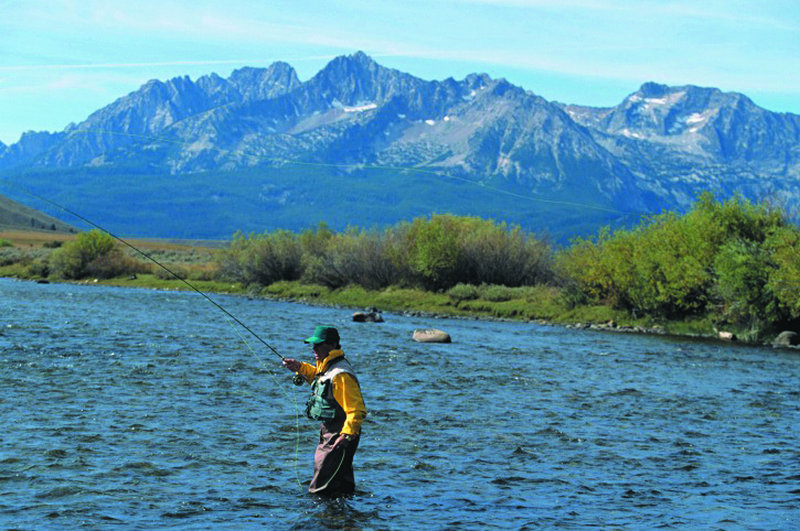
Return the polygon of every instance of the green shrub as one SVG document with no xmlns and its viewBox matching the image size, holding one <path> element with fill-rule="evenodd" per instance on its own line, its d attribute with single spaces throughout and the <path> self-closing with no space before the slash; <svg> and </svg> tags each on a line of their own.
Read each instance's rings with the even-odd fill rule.
<svg viewBox="0 0 800 531">
<path fill-rule="evenodd" d="M 219 273 L 216 267 L 212 266 L 210 267 L 198 267 L 188 268 L 188 279 L 195 281 L 214 281 L 219 279 Z"/>
<path fill-rule="evenodd" d="M 330 288 L 337 288 L 352 284 L 358 285 L 369 289 L 378 289 L 390 286 L 399 280 L 399 272 L 392 259 L 393 236 L 388 232 L 381 233 L 362 231 L 352 229 L 344 233 L 332 235 L 323 243 L 324 247 L 318 254 L 307 257 L 306 279 L 311 282 L 321 284 Z"/>
<path fill-rule="evenodd" d="M 108 234 L 93 228 L 90 232 L 79 233 L 76 239 L 53 251 L 50 262 L 51 272 L 57 277 L 67 279 L 79 279 L 88 277 L 101 278 L 110 278 L 124 274 L 140 272 L 144 269 L 144 265 L 124 253 L 118 246 L 114 238 Z"/>
<path fill-rule="evenodd" d="M 450 299 L 457 303 L 464 301 L 474 300 L 478 298 L 479 294 L 478 288 L 475 286 L 470 284 L 458 283 L 447 291 L 447 295 L 451 298 Z"/>
<path fill-rule="evenodd" d="M 651 316 L 673 318 L 717 312 L 720 319 L 750 326 L 766 314 L 769 320 L 780 318 L 775 298 L 765 292 L 773 268 L 771 254 L 766 242 L 785 225 L 782 215 L 762 205 L 755 206 L 737 197 L 720 204 L 709 194 L 703 194 L 690 212 L 682 216 L 668 213 L 650 218 L 634 229 L 617 231 L 603 230 L 594 239 L 578 239 L 557 257 L 557 267 L 565 281 L 567 301 L 605 303 L 615 308 L 626 310 L 637 316 Z"/>
<path fill-rule="evenodd" d="M 718 279 L 714 291 L 720 301 L 720 306 L 717 312 L 717 319 L 723 322 L 759 330 L 764 322 L 774 322 L 780 320 L 777 302 L 771 292 L 765 288 L 769 275 L 769 271 L 773 266 L 766 250 L 755 243 L 741 240 L 734 240 L 722 246 L 715 259 L 714 270 Z"/>
<path fill-rule="evenodd" d="M 403 256 L 413 280 L 430 290 L 448 289 L 458 283 L 479 284 L 483 283 L 513 286 L 549 282 L 553 279 L 552 253 L 549 245 L 526 234 L 518 227 L 511 227 L 475 217 L 464 217 L 449 215 L 434 215 L 429 218 L 417 218 L 403 230 L 402 235 L 405 240 Z"/>
<path fill-rule="evenodd" d="M 298 241 L 301 246 L 303 253 L 310 256 L 319 256 L 325 253 L 327 246 L 327 242 L 334 236 L 334 232 L 329 229 L 326 223 L 320 222 L 316 229 L 308 229 L 301 232 L 298 236 Z"/>
<path fill-rule="evenodd" d="M 155 266 L 153 269 L 154 273 L 153 273 L 156 278 L 162 280 L 174 280 L 176 275 L 181 279 L 188 279 L 188 274 L 187 270 L 184 266 L 173 264 L 164 264 L 169 270 L 169 271 L 159 266 Z"/>
<path fill-rule="evenodd" d="M 0 266 L 5 266 L 21 262 L 27 258 L 27 253 L 26 253 L 20 249 L 13 247 L 7 247 L 3 248 L 0 248 Z"/>
<path fill-rule="evenodd" d="M 459 275 L 459 255 L 460 251 L 458 243 L 460 233 L 456 217 L 447 215 L 434 215 L 430 219 L 420 218 L 415 219 L 405 233 L 405 237 L 408 251 L 406 255 L 410 271 L 414 274 L 425 288 L 435 290 L 448 288 L 465 279 Z"/>
<path fill-rule="evenodd" d="M 39 259 L 32 262 L 28 265 L 27 272 L 30 276 L 43 278 L 47 278 L 50 273 L 50 267 L 48 261 Z"/>
<path fill-rule="evenodd" d="M 14 246 L 12 242 L 10 240 L 6 239 L 0 238 L 0 248 L 5 247 L 12 247 Z"/>
<path fill-rule="evenodd" d="M 508 301 L 515 297 L 512 289 L 508 287 L 500 285 L 482 285 L 479 290 L 481 299 L 493 302 L 501 302 Z"/>
<path fill-rule="evenodd" d="M 800 231 L 795 227 L 784 227 L 775 231 L 766 242 L 766 246 L 770 253 L 773 266 L 769 271 L 766 287 L 775 299 L 784 317 L 790 320 L 800 318 Z"/>
<path fill-rule="evenodd" d="M 247 236 L 237 233 L 228 249 L 218 254 L 217 261 L 219 273 L 224 278 L 248 284 L 268 285 L 276 281 L 300 279 L 332 288 L 356 285 L 371 289 L 380 289 L 391 285 L 420 286 L 433 291 L 447 290 L 459 283 L 521 285 L 548 282 L 553 278 L 552 253 L 549 245 L 527 235 L 518 227 L 510 227 L 478 218 L 447 215 L 435 215 L 429 218 L 418 218 L 409 223 L 402 223 L 381 232 L 353 228 L 341 233 L 334 233 L 323 224 L 314 230 L 307 230 L 297 235 L 284 231 Z"/>
<path fill-rule="evenodd" d="M 303 261 L 302 248 L 292 233 L 283 229 L 274 233 L 252 234 L 246 236 L 241 233 L 236 234 L 229 248 L 218 255 L 218 266 L 222 277 L 246 284 L 268 285 L 279 280 L 298 280 L 303 272 Z"/>
</svg>

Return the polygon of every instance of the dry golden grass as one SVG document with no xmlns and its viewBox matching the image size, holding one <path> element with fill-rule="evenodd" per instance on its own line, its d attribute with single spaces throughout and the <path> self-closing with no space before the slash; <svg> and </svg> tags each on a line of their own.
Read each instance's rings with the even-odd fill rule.
<svg viewBox="0 0 800 531">
<path fill-rule="evenodd" d="M 17 246 L 28 246 L 39 247 L 55 241 L 64 243 L 75 239 L 76 234 L 51 231 L 7 230 L 0 228 L 0 239 L 8 240 Z M 228 242 L 194 240 L 183 242 L 149 239 L 125 239 L 132 245 L 138 248 L 151 251 L 185 251 L 193 249 L 205 251 L 222 247 Z"/>
<path fill-rule="evenodd" d="M 30 246 L 39 247 L 43 245 L 54 241 L 65 242 L 70 241 L 75 239 L 76 235 L 66 233 L 51 231 L 32 231 L 10 230 L 0 230 L 0 239 L 4 239 L 10 241 L 17 246 Z"/>
</svg>

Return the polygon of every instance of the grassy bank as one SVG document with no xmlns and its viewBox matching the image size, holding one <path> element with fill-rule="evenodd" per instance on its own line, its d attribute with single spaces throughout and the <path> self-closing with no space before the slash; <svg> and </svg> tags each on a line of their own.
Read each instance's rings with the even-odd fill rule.
<svg viewBox="0 0 800 531">
<path fill-rule="evenodd" d="M 548 241 L 502 223 L 470 217 L 435 215 L 375 231 L 354 228 L 335 233 L 323 225 L 297 233 L 281 231 L 245 235 L 237 232 L 228 246 L 212 248 L 197 244 L 133 241 L 135 245 L 204 292 L 235 293 L 359 309 L 376 307 L 384 311 L 423 312 L 427 314 L 534 321 L 631 331 L 653 331 L 714 337 L 724 330 L 751 344 L 772 341 L 781 330 L 800 330 L 800 228 L 788 223 L 780 211 L 734 199 L 721 203 L 706 195 L 685 215 L 667 213 L 647 219 L 633 229 L 602 230 L 593 238 L 575 240 L 566 248 L 553 248 Z M 143 259 L 96 229 L 67 239 L 39 242 L 19 234 L 0 234 L 0 275 L 31 279 L 82 281 L 89 279 L 111 285 L 165 289 L 191 289 L 161 268 Z"/>
<path fill-rule="evenodd" d="M 334 289 L 319 285 L 303 283 L 299 281 L 279 281 L 259 289 L 249 288 L 240 283 L 195 279 L 188 282 L 206 294 L 229 294 L 344 308 L 354 311 L 374 307 L 385 312 L 401 312 L 416 313 L 437 317 L 461 317 L 529 321 L 551 324 L 589 326 L 607 330 L 649 332 L 661 332 L 670 334 L 714 337 L 715 333 L 707 320 L 657 322 L 650 319 L 633 319 L 628 313 L 603 305 L 583 305 L 570 308 L 565 302 L 560 288 L 542 286 L 510 289 L 510 299 L 498 301 L 479 297 L 468 301 L 455 300 L 445 293 L 399 287 L 371 290 L 358 286 L 350 286 Z M 73 281 L 77 283 L 120 287 L 183 291 L 192 291 L 191 287 L 176 279 L 149 273 L 108 278 Z M 10 277 L 35 281 L 44 279 L 28 273 L 19 264 L 0 266 L 0 277 Z"/>
<path fill-rule="evenodd" d="M 375 307 L 388 312 L 417 312 L 432 315 L 537 321 L 564 324 L 603 324 L 612 321 L 619 326 L 651 327 L 660 324 L 643 319 L 632 319 L 628 313 L 603 305 L 582 305 L 569 307 L 560 288 L 545 285 L 508 288 L 501 286 L 470 287 L 466 295 L 460 290 L 438 291 L 397 286 L 369 289 L 355 284 L 333 287 L 297 280 L 278 280 L 265 286 L 220 280 L 214 266 L 218 250 L 207 246 L 142 240 L 131 240 L 134 245 L 185 278 L 198 289 L 206 293 L 235 294 L 348 308 L 354 310 Z M 31 280 L 58 280 L 51 276 L 39 274 L 44 272 L 37 264 L 49 261 L 54 250 L 75 239 L 75 235 L 66 235 L 55 239 L 22 231 L 0 233 L 0 238 L 12 244 L 3 251 L 8 258 L 4 261 L 0 253 L 0 276 Z M 139 271 L 106 278 L 72 279 L 76 282 L 126 287 L 170 290 L 192 290 L 189 286 L 154 265 L 148 265 Z"/>
</svg>

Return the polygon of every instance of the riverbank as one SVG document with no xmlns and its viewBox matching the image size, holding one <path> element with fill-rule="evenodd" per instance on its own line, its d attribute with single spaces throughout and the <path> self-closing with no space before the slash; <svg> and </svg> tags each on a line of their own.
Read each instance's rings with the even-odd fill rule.
<svg viewBox="0 0 800 531">
<path fill-rule="evenodd" d="M 370 289 L 351 283 L 335 288 L 317 284 L 305 277 L 303 281 L 278 280 L 263 286 L 257 282 L 233 282 L 219 280 L 229 276 L 220 270 L 219 250 L 200 245 L 183 245 L 172 242 L 137 241 L 136 245 L 150 256 L 191 282 L 192 286 L 205 293 L 225 293 L 353 309 L 377 308 L 382 311 L 435 316 L 510 320 L 562 325 L 574 328 L 636 333 L 663 334 L 696 338 L 723 338 L 761 345 L 765 339 L 757 340 L 746 331 L 716 329 L 711 316 L 703 314 L 681 320 L 663 320 L 651 315 L 637 316 L 608 304 L 598 303 L 587 297 L 577 297 L 558 287 L 544 284 L 511 288 L 501 285 L 482 284 L 478 285 L 458 284 L 446 290 L 401 287 L 396 284 L 382 289 Z M 54 260 L 63 244 L 70 245 L 73 252 L 77 249 L 72 241 L 23 241 L 23 235 L 8 237 L 9 246 L 0 250 L 0 276 L 43 281 L 58 281 L 64 277 L 53 271 L 54 263 L 71 265 L 62 252 L 59 260 Z M 126 272 L 106 279 L 94 280 L 92 271 L 68 271 L 76 279 L 88 277 L 90 283 L 118 286 L 168 290 L 191 290 L 190 286 L 176 279 L 160 267 L 144 262 L 132 253 L 127 258 L 111 254 L 117 258 L 104 262 L 123 265 L 117 269 Z M 82 283 L 87 280 L 73 280 Z"/>
<path fill-rule="evenodd" d="M 523 321 L 574 328 L 626 333 L 663 334 L 709 339 L 718 337 L 707 320 L 699 319 L 684 321 L 655 321 L 651 319 L 634 319 L 625 312 L 601 305 L 568 307 L 559 288 L 542 286 L 503 289 L 500 294 L 496 290 L 489 295 L 496 300 L 480 297 L 469 300 L 458 300 L 445 293 L 436 293 L 412 288 L 392 287 L 381 290 L 368 290 L 359 286 L 332 289 L 319 285 L 307 284 L 296 281 L 280 281 L 258 289 L 235 283 L 199 279 L 190 281 L 191 285 L 206 294 L 227 294 L 341 308 L 354 311 L 370 308 L 410 315 L 423 315 L 433 317 L 456 317 L 488 320 Z M 179 280 L 152 274 L 138 274 L 118 278 L 71 281 L 71 283 L 133 288 L 181 291 L 192 291 L 191 287 Z M 9 275 L 9 267 L 0 267 L 0 276 L 10 276 L 21 280 L 46 281 L 31 276 Z"/>
</svg>

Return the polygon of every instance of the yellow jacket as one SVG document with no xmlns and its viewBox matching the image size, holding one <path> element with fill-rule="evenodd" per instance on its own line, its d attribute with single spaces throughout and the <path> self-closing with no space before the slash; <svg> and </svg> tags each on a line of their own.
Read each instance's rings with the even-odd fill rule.
<svg viewBox="0 0 800 531">
<path fill-rule="evenodd" d="M 341 433 L 353 435 L 360 434 L 362 423 L 366 415 L 366 411 L 358 382 L 349 373 L 341 372 L 331 379 L 333 397 L 345 412 L 346 416 Z M 303 362 L 298 371 L 308 383 L 312 382 L 316 376 L 324 372 L 333 361 L 344 356 L 344 352 L 339 349 L 331 351 L 325 359 L 315 365 Z"/>
</svg>

